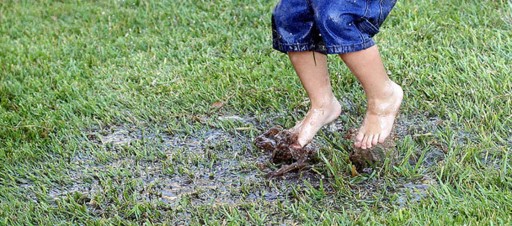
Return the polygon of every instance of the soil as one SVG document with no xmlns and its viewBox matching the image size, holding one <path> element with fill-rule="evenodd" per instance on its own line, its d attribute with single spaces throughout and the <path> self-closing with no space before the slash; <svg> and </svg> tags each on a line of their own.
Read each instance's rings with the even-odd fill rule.
<svg viewBox="0 0 512 226">
<path fill-rule="evenodd" d="M 289 172 L 298 171 L 307 168 L 311 164 L 317 162 L 317 151 L 313 145 L 309 144 L 301 148 L 294 148 L 293 144 L 297 143 L 297 134 L 293 133 L 278 126 L 274 126 L 262 134 L 255 138 L 254 142 L 257 147 L 271 153 L 270 161 L 275 164 L 282 164 L 280 169 L 267 173 L 268 178 L 280 177 Z M 352 151 L 349 158 L 357 171 L 362 172 L 366 171 L 370 168 L 374 168 L 383 164 L 385 159 L 393 155 L 396 146 L 394 141 L 396 137 L 393 133 L 383 144 L 379 144 L 370 149 L 362 149 L 353 147 Z M 351 129 L 347 131 L 345 138 L 351 140 L 355 140 L 356 129 Z"/>
<path fill-rule="evenodd" d="M 368 168 L 374 168 L 383 164 L 386 159 L 394 156 L 395 148 L 396 144 L 395 142 L 396 136 L 394 132 L 382 144 L 378 144 L 371 148 L 367 149 L 363 149 L 354 147 L 349 156 L 350 160 L 357 170 L 357 171 L 362 172 L 367 171 Z M 344 137 L 350 140 L 354 141 L 357 133 L 357 129 L 353 128 L 346 133 L 348 134 Z"/>
<path fill-rule="evenodd" d="M 311 163 L 316 161 L 317 151 L 312 145 L 306 145 L 305 147 L 299 148 L 292 147 L 292 145 L 297 143 L 297 133 L 292 133 L 288 130 L 283 130 L 283 127 L 276 126 L 271 128 L 256 138 L 254 142 L 257 147 L 263 150 L 271 152 L 271 162 L 277 164 L 283 164 L 280 169 L 267 173 L 267 178 L 279 177 L 289 172 L 300 170 L 306 168 Z"/>
<path fill-rule="evenodd" d="M 134 202 L 151 203 L 158 206 L 162 212 L 177 211 L 182 208 L 181 204 L 184 199 L 192 206 L 207 205 L 211 206 L 234 205 L 257 202 L 266 203 L 270 202 L 285 203 L 300 194 L 307 195 L 311 187 L 324 190 L 329 194 L 336 194 L 334 179 L 325 171 L 324 161 L 319 161 L 317 155 L 321 148 L 331 151 L 351 151 L 350 156 L 342 153 L 343 163 L 348 156 L 353 164 L 352 176 L 361 175 L 366 180 L 349 182 L 351 191 L 361 202 L 374 201 L 376 197 L 394 195 L 395 199 L 384 200 L 383 205 L 395 205 L 404 206 L 428 196 L 427 187 L 437 186 L 428 179 L 419 181 L 412 178 L 385 178 L 377 174 L 372 176 L 373 168 L 389 156 L 401 161 L 405 157 L 394 145 L 394 137 L 387 144 L 368 150 L 357 150 L 352 148 L 352 140 L 356 130 L 348 128 L 347 117 L 342 117 L 329 127 L 325 128 L 313 143 L 297 150 L 289 146 L 297 140 L 296 135 L 275 125 L 284 122 L 277 120 L 283 115 L 268 115 L 261 120 L 251 117 L 229 115 L 216 118 L 201 117 L 202 128 L 191 130 L 175 130 L 173 126 L 145 124 L 140 125 L 124 124 L 93 128 L 84 131 L 82 149 L 72 156 L 68 170 L 69 178 L 48 188 L 48 195 L 55 205 L 69 197 L 85 202 L 88 210 L 99 216 L 115 216 L 119 211 L 113 211 L 108 207 L 117 200 L 114 191 L 132 184 Z M 396 139 L 401 140 L 408 137 L 419 146 L 407 159 L 412 166 L 420 164 L 425 173 L 425 178 L 432 177 L 428 169 L 443 160 L 449 148 L 435 135 L 445 127 L 441 119 L 420 113 L 399 118 L 396 125 Z M 26 190 L 26 199 L 37 200 L 37 186 L 28 178 L 19 180 L 19 186 Z M 216 120 L 229 122 L 237 127 L 231 130 L 221 129 L 208 123 Z M 186 225 L 192 217 L 185 211 L 176 215 L 176 221 Z M 468 142 L 470 135 L 457 133 L 453 139 L 457 142 Z M 495 164 L 497 160 L 491 152 L 485 159 L 486 164 Z M 264 128 L 271 128 L 254 139 L 254 133 Z M 341 178 L 348 178 L 350 172 L 341 170 Z M 105 200 L 97 206 L 96 199 Z M 276 179 L 268 180 L 262 174 Z M 256 150 L 255 146 L 266 152 Z M 146 148 L 152 151 L 143 152 Z"/>
</svg>

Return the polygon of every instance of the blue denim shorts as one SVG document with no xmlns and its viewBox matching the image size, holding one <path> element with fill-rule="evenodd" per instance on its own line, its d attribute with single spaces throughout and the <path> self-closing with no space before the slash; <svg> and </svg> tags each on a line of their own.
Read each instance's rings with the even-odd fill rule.
<svg viewBox="0 0 512 226">
<path fill-rule="evenodd" d="M 276 6 L 272 14 L 273 46 L 278 51 L 285 52 L 315 51 L 327 54 L 339 54 L 363 50 L 374 45 L 373 36 L 378 33 L 380 27 L 396 3 L 396 0 L 281 0 Z"/>
</svg>

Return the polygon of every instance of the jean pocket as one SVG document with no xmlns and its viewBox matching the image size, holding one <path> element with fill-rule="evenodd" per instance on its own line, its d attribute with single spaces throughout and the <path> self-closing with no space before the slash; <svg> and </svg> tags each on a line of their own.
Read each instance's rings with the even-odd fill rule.
<svg viewBox="0 0 512 226">
<path fill-rule="evenodd" d="M 376 25 L 371 22 L 366 18 L 361 18 L 356 24 L 356 25 L 360 31 L 367 34 L 371 36 L 373 36 L 379 32 L 379 26 Z"/>
</svg>

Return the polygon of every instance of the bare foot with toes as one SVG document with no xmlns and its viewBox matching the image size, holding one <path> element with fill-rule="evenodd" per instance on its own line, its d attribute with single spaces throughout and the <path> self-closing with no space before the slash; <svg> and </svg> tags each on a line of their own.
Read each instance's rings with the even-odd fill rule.
<svg viewBox="0 0 512 226">
<path fill-rule="evenodd" d="M 388 95 L 375 98 L 368 98 L 368 106 L 366 114 L 361 127 L 358 131 L 354 145 L 355 147 L 364 149 L 371 148 L 379 143 L 383 143 L 390 134 L 392 130 L 394 122 L 399 110 L 403 97 L 403 91 L 401 87 L 390 80 L 390 85 Z"/>
<path fill-rule="evenodd" d="M 293 145 L 294 148 L 298 148 L 303 147 L 309 143 L 320 129 L 325 125 L 329 124 L 337 118 L 338 118 L 341 113 L 341 106 L 339 102 L 333 97 L 331 101 L 329 101 L 325 104 L 318 107 L 312 107 L 308 112 L 303 120 L 297 123 L 294 127 L 289 130 L 293 133 L 298 133 L 297 143 Z"/>
</svg>

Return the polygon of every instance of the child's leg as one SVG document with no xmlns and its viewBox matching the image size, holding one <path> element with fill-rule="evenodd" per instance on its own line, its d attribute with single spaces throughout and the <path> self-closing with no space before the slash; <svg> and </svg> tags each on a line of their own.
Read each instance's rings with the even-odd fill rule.
<svg viewBox="0 0 512 226">
<path fill-rule="evenodd" d="M 362 125 L 360 128 L 356 137 L 355 146 L 362 149 L 370 148 L 378 143 L 382 143 L 390 134 L 403 97 L 403 92 L 401 87 L 389 79 L 386 72 L 380 57 L 378 47 L 374 46 L 361 51 L 343 54 L 339 55 L 358 79 L 362 85 L 366 94 L 368 101 L 367 111 Z"/>
<path fill-rule="evenodd" d="M 298 133 L 298 145 L 302 147 L 311 141 L 321 127 L 335 120 L 341 114 L 341 106 L 333 94 L 328 73 L 327 62 L 327 56 L 323 54 L 316 52 L 313 58 L 313 52 L 307 51 L 309 52 L 289 52 L 288 54 L 298 76 L 310 99 L 311 103 L 310 109 L 304 119 L 291 130 Z"/>
</svg>

